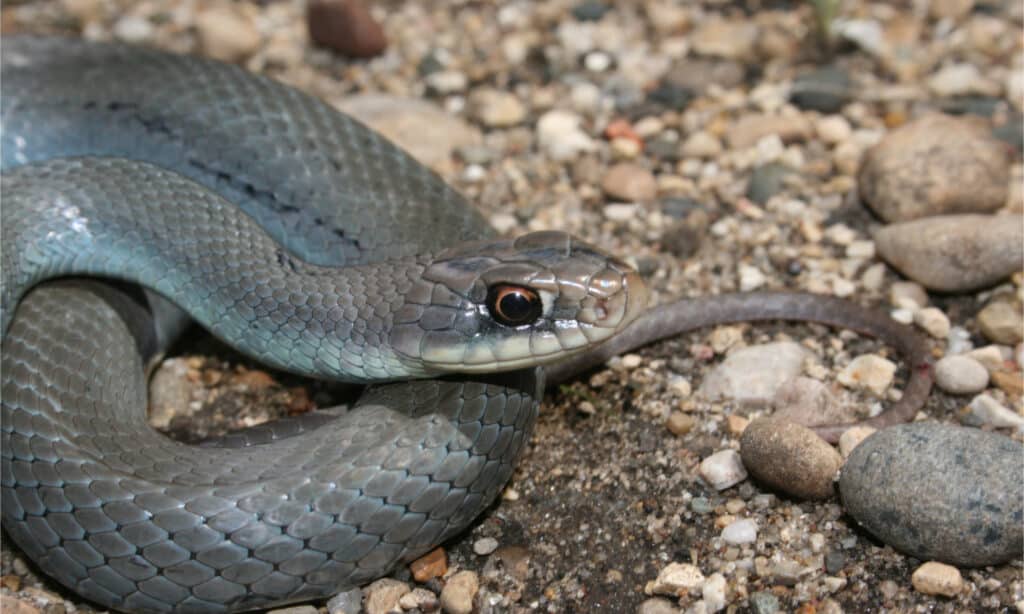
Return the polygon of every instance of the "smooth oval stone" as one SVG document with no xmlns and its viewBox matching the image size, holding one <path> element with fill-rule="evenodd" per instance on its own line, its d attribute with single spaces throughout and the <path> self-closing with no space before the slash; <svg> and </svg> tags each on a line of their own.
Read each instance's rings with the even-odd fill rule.
<svg viewBox="0 0 1024 614">
<path fill-rule="evenodd" d="M 999 564 L 1022 555 L 1024 540 L 1024 482 L 1021 477 L 1024 447 L 1000 434 L 949 425 L 917 423 L 892 427 L 875 433 L 853 450 L 843 469 L 839 485 L 844 507 L 862 526 L 879 539 L 900 551 L 923 560 L 935 560 L 955 565 L 969 567 Z"/>
</svg>

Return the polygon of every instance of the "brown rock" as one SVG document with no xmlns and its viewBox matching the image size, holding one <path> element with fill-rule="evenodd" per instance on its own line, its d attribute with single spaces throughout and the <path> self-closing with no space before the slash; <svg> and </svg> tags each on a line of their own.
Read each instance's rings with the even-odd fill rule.
<svg viewBox="0 0 1024 614">
<path fill-rule="evenodd" d="M 780 116 L 761 114 L 751 114 L 743 117 L 730 127 L 726 136 L 729 146 L 733 149 L 744 149 L 754 146 L 761 138 L 771 135 L 778 135 L 783 142 L 788 143 L 803 141 L 815 132 L 813 126 L 804 116 Z"/>
<path fill-rule="evenodd" d="M 631 202 L 643 202 L 653 200 L 657 194 L 657 183 L 652 173 L 643 167 L 629 163 L 620 163 L 612 167 L 603 178 L 601 185 L 603 191 L 611 198 Z"/>
<path fill-rule="evenodd" d="M 4 614 L 40 614 L 41 610 L 34 605 L 26 601 L 6 595 L 0 595 L 0 611 Z"/>
<path fill-rule="evenodd" d="M 1006 345 L 1014 345 L 1024 340 L 1024 317 L 1021 303 L 1009 297 L 1000 296 L 990 302 L 979 312 L 977 317 L 979 326 L 984 336 L 992 341 Z"/>
<path fill-rule="evenodd" d="M 892 224 L 879 230 L 874 237 L 877 253 L 900 272 L 930 289 L 948 292 L 959 292 L 986 287 L 1008 277 L 1024 265 L 1020 246 L 1024 243 L 1024 227 L 1019 218 L 1010 216 L 964 215 L 948 215 Z"/>
<path fill-rule="evenodd" d="M 195 25 L 201 49 L 205 55 L 227 62 L 239 62 L 251 56 L 260 46 L 262 38 L 251 17 L 243 11 L 243 6 L 230 4 L 216 5 L 199 13 L 196 17 Z"/>
<path fill-rule="evenodd" d="M 755 479 L 776 490 L 804 499 L 826 499 L 834 494 L 833 480 L 842 464 L 842 458 L 833 448 L 812 431 L 800 425 L 773 419 L 757 419 L 750 423 L 741 437 L 741 457 L 746 468 Z"/>
<path fill-rule="evenodd" d="M 387 46 L 387 39 L 381 26 L 372 16 L 365 4 L 358 0 L 311 0 L 307 7 L 307 21 L 310 37 L 315 44 L 331 49 L 349 57 L 358 58 L 369 58 L 381 54 Z"/>
<path fill-rule="evenodd" d="M 911 220 L 923 217 L 954 213 L 979 213 L 995 211 L 1006 204 L 1010 167 L 1006 146 L 992 136 L 985 123 L 938 114 L 931 114 L 909 123 L 891 132 L 865 154 L 858 176 L 859 193 L 868 205 L 883 219 L 890 222 Z"/>
<path fill-rule="evenodd" d="M 996 371 L 991 374 L 991 381 L 998 387 L 1008 394 L 1018 396 L 1024 395 L 1024 376 L 1019 372 Z"/>
<path fill-rule="evenodd" d="M 443 576 L 447 571 L 447 564 L 446 553 L 443 547 L 438 547 L 419 558 L 411 562 L 409 566 L 415 580 L 421 584 L 431 579 Z"/>
</svg>

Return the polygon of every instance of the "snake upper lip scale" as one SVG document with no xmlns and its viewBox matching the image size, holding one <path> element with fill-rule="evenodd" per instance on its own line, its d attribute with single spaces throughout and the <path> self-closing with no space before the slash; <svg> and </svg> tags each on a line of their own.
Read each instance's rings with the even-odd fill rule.
<svg viewBox="0 0 1024 614">
<path fill-rule="evenodd" d="M 0 444 L 0 510 L 5 531 L 42 570 L 84 597 L 109 608 L 131 612 L 228 612 L 323 598 L 379 577 L 459 533 L 495 499 L 511 475 L 535 420 L 545 381 L 558 381 L 626 350 L 687 330 L 725 322 L 773 319 L 811 320 L 879 336 L 897 346 L 913 366 L 902 400 L 868 423 L 879 427 L 912 417 L 929 393 L 931 360 L 920 336 L 881 312 L 829 297 L 781 292 L 703 297 L 664 304 L 642 315 L 648 298 L 642 279 L 621 261 L 561 232 L 537 232 L 511 240 L 494 238 L 489 224 L 438 176 L 363 125 L 298 91 L 226 64 L 123 45 L 9 36 L 0 41 L 4 85 L 0 98 L 3 209 L 0 291 L 3 339 Z M 191 318 L 254 358 L 295 373 L 373 383 L 350 411 L 330 409 L 254 429 L 201 448 L 170 441 L 145 423 L 146 363 L 168 346 Z M 141 284 L 141 289 L 76 278 L 93 275 Z M 831 440 L 848 424 L 818 429 Z"/>
</svg>

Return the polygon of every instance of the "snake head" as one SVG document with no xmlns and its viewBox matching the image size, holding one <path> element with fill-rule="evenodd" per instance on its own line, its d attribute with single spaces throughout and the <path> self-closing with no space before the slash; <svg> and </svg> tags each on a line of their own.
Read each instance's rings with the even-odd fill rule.
<svg viewBox="0 0 1024 614">
<path fill-rule="evenodd" d="M 625 263 L 566 233 L 549 231 L 528 234 L 512 240 L 494 240 L 465 244 L 436 254 L 405 296 L 405 303 L 395 314 L 391 334 L 391 345 L 405 361 L 419 364 L 425 374 L 506 370 L 553 362 L 604 341 L 633 321 L 647 305 L 647 290 L 639 275 Z"/>
</svg>

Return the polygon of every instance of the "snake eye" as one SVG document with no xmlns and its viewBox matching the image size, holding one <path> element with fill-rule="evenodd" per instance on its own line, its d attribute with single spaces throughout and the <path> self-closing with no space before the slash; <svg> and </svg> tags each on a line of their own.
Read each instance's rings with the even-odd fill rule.
<svg viewBox="0 0 1024 614">
<path fill-rule="evenodd" d="M 534 291 L 526 287 L 503 284 L 489 288 L 486 306 L 491 315 L 498 323 L 508 326 L 519 326 L 531 324 L 541 316 L 543 306 L 540 296 Z"/>
</svg>

